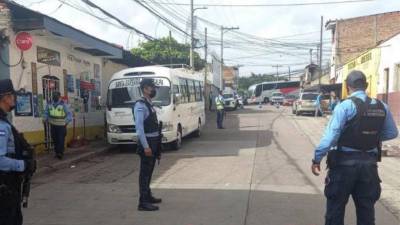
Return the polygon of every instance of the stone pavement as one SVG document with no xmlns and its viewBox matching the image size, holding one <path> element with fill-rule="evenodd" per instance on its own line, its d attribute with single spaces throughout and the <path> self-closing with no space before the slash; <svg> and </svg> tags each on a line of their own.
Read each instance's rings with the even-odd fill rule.
<svg viewBox="0 0 400 225">
<path fill-rule="evenodd" d="M 382 161 L 379 165 L 380 176 L 382 181 L 382 185 L 383 191 L 382 190 L 381 200 L 382 204 L 398 218 L 400 219 L 400 179 L 398 179 L 400 174 L 400 158 L 395 156 L 399 156 L 400 138 L 395 139 L 384 143 L 384 150 L 387 150 L 387 156 L 382 158 Z M 305 138 L 309 139 L 309 140 L 314 146 L 318 145 L 326 125 L 327 125 L 329 118 L 325 117 L 301 116 L 296 116 L 289 114 L 290 112 L 289 107 L 286 111 L 286 115 L 291 118 L 290 120 L 296 128 L 303 132 Z M 310 151 L 314 151 L 311 148 Z"/>
</svg>

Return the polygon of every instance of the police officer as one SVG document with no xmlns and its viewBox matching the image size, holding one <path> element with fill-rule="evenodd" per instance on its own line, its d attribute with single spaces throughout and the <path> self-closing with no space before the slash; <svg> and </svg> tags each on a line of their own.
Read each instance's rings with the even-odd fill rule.
<svg viewBox="0 0 400 225">
<path fill-rule="evenodd" d="M 215 102 L 217 111 L 217 128 L 220 129 L 224 129 L 223 125 L 224 113 L 224 100 L 221 89 L 219 92 L 219 95 L 215 98 Z"/>
<path fill-rule="evenodd" d="M 15 92 L 10 78 L 4 80 L 0 80 L 0 225 L 22 225 L 21 196 L 21 189 L 24 173 L 28 173 L 32 174 L 35 170 L 36 164 L 33 159 L 24 159 L 23 154 L 24 149 L 22 149 L 21 142 L 21 137 L 13 126 L 9 122 L 7 119 L 7 113 L 12 111 L 15 106 Z"/>
<path fill-rule="evenodd" d="M 335 107 L 333 114 L 320 143 L 315 152 L 315 156 L 312 162 L 312 171 L 317 177 L 320 173 L 320 163 L 323 157 L 328 153 L 328 157 L 327 161 L 329 170 L 326 178 L 325 195 L 327 199 L 326 220 L 325 225 L 344 225 L 345 207 L 351 194 L 356 207 L 358 225 L 375 225 L 375 220 L 374 205 L 380 197 L 381 190 L 380 181 L 377 168 L 377 163 L 380 159 L 380 150 L 381 142 L 395 138 L 398 134 L 398 130 L 390 112 L 385 104 L 378 100 L 369 98 L 365 92 L 368 85 L 365 75 L 360 71 L 352 71 L 345 80 L 350 97 Z"/>
<path fill-rule="evenodd" d="M 68 124 L 72 121 L 72 114 L 65 103 L 60 97 L 60 92 L 53 92 L 52 102 L 46 106 L 44 114 L 44 121 L 50 123 L 50 127 L 51 135 L 54 145 L 55 153 L 55 157 L 61 160 L 63 158 L 64 152 L 65 141 L 65 137 L 67 133 L 67 128 Z"/>
<path fill-rule="evenodd" d="M 154 204 L 162 203 L 162 199 L 156 198 L 153 195 L 150 186 L 152 176 L 156 161 L 160 154 L 161 149 L 159 149 L 160 146 L 159 125 L 156 113 L 151 99 L 156 96 L 156 87 L 153 79 L 145 78 L 140 82 L 140 87 L 143 97 L 136 102 L 133 110 L 134 112 L 134 117 L 138 139 L 138 152 L 140 156 L 140 163 L 139 186 L 140 195 L 138 209 L 140 211 L 155 211 L 160 208 Z"/>
</svg>

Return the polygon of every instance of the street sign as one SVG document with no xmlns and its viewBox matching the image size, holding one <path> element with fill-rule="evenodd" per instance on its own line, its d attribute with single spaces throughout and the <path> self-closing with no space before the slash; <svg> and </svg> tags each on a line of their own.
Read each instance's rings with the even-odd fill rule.
<svg viewBox="0 0 400 225">
<path fill-rule="evenodd" d="M 33 42 L 32 37 L 28 32 L 21 32 L 17 34 L 15 39 L 16 45 L 21 51 L 25 51 L 29 50 L 32 46 Z"/>
</svg>

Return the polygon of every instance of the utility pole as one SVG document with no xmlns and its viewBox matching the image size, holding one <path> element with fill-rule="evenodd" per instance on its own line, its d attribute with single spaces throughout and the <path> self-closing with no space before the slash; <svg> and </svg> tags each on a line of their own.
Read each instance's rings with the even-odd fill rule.
<svg viewBox="0 0 400 225">
<path fill-rule="evenodd" d="M 224 60 L 223 49 L 224 51 L 223 39 L 224 33 L 227 31 L 233 30 L 237 30 L 240 28 L 238 27 L 225 27 L 221 26 L 221 55 L 220 76 L 221 74 L 220 78 L 221 90 L 225 89 L 224 88 L 223 79 L 223 74 L 224 68 L 223 70 L 224 64 Z"/>
<path fill-rule="evenodd" d="M 207 72 L 208 68 L 207 60 L 208 52 L 208 43 L 207 32 L 207 28 L 206 26 L 204 33 L 205 31 L 205 46 L 204 44 L 205 52 L 205 57 L 204 61 L 205 60 L 204 77 L 204 83 L 203 88 L 204 94 L 204 98 L 206 98 L 207 94 L 206 88 L 207 86 L 207 76 L 208 70 Z M 208 101 L 205 101 L 206 105 Z M 211 92 L 211 87 L 210 90 Z"/>
<path fill-rule="evenodd" d="M 322 62 L 323 46 L 323 22 L 324 20 L 322 15 L 321 17 L 321 21 L 320 38 L 320 43 L 319 48 L 320 46 L 319 57 L 319 63 L 320 69 L 319 80 L 318 82 L 320 86 L 321 84 L 321 79 L 323 68 L 322 69 L 323 64 Z"/>
<path fill-rule="evenodd" d="M 291 80 L 291 69 L 289 65 L 288 67 L 288 76 L 290 82 Z"/>
<path fill-rule="evenodd" d="M 193 0 L 191 0 L 190 10 L 191 12 L 190 18 L 191 22 L 191 30 L 190 47 L 190 66 L 191 70 L 194 70 L 194 11 Z"/>
<path fill-rule="evenodd" d="M 314 63 L 313 62 L 313 58 L 312 55 L 313 49 L 311 49 L 309 50 L 310 58 L 310 64 Z"/>
<path fill-rule="evenodd" d="M 171 47 L 172 33 L 170 29 L 169 32 L 169 54 L 170 68 L 172 68 L 172 63 L 173 65 L 172 61 L 171 52 Z"/>
<path fill-rule="evenodd" d="M 276 67 L 276 81 L 280 80 L 279 79 L 279 67 L 283 67 L 284 66 L 280 65 L 277 64 L 276 66 L 272 66 L 272 67 Z"/>
<path fill-rule="evenodd" d="M 192 71 L 194 71 L 194 49 L 195 45 L 194 38 L 194 12 L 199 9 L 207 9 L 207 7 L 194 8 L 194 4 L 193 0 L 191 0 L 190 3 L 190 10 L 191 14 L 190 17 L 191 27 L 191 31 L 190 36 L 191 34 L 190 47 L 190 66 Z"/>
</svg>

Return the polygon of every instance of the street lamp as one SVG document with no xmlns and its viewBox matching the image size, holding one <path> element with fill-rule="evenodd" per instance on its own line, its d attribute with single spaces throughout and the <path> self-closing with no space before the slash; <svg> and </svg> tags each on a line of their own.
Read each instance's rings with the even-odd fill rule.
<svg viewBox="0 0 400 225">
<path fill-rule="evenodd" d="M 237 30 L 240 28 L 238 27 L 225 27 L 221 26 L 221 55 L 220 76 L 220 80 L 221 90 L 225 89 L 224 88 L 223 79 L 223 68 L 224 64 L 223 53 L 224 46 L 223 45 L 223 37 L 224 33 L 229 31 L 232 30 Z"/>
<path fill-rule="evenodd" d="M 190 66 L 193 72 L 194 68 L 194 13 L 196 10 L 207 9 L 207 7 L 202 7 L 194 8 L 193 4 L 193 0 L 191 0 L 191 33 L 190 50 Z"/>
</svg>

